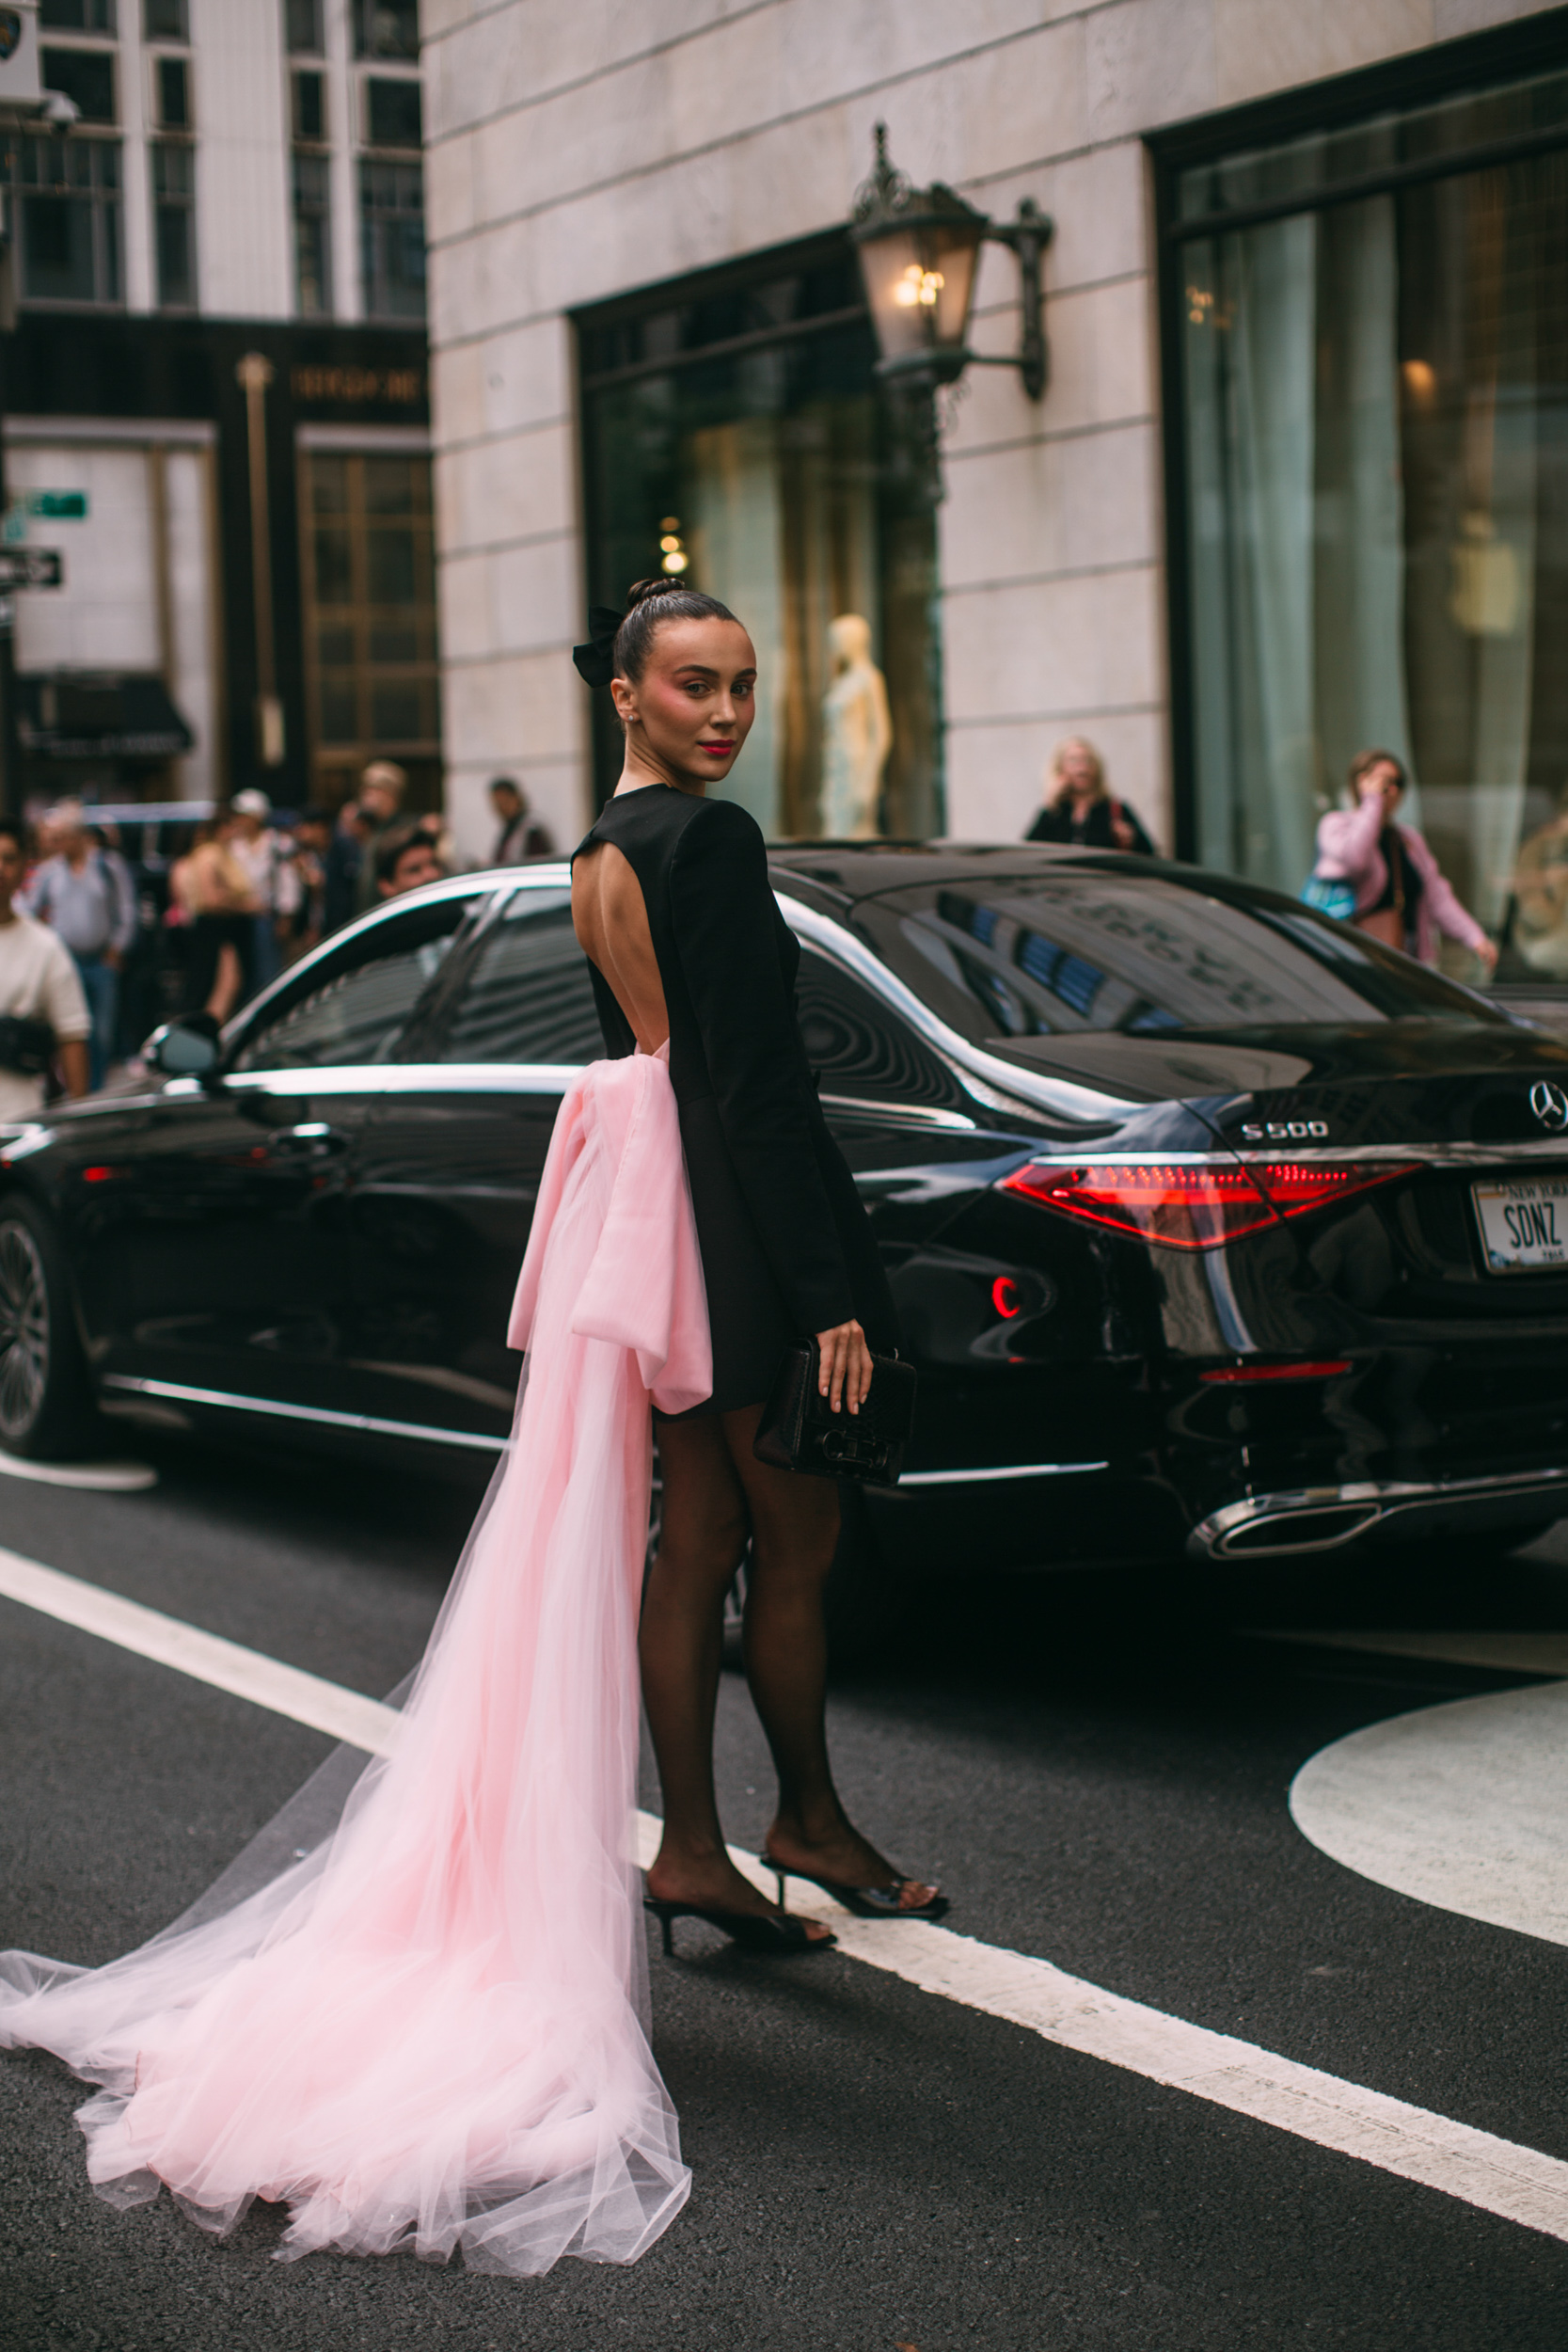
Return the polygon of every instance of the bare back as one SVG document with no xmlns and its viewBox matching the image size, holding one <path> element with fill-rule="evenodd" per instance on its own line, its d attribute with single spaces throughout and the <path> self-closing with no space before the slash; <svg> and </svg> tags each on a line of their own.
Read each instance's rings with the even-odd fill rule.
<svg viewBox="0 0 1568 2352">
<path fill-rule="evenodd" d="M 610 986 L 628 1022 L 641 1050 L 650 1056 L 668 1041 L 669 1024 L 663 989 L 641 883 L 624 852 L 612 843 L 601 842 L 577 854 L 572 872 L 572 918 L 578 942 Z"/>
</svg>

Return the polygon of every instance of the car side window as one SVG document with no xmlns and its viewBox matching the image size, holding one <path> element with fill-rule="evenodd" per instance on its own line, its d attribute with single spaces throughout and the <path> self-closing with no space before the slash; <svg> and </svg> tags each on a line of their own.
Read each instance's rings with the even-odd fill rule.
<svg viewBox="0 0 1568 2352">
<path fill-rule="evenodd" d="M 390 1059 L 470 910 L 471 901 L 455 898 L 412 908 L 353 938 L 310 969 L 244 1039 L 230 1067 L 237 1073 L 379 1063 Z"/>
<path fill-rule="evenodd" d="M 804 945 L 796 989 L 798 1017 L 807 1059 L 817 1075 L 823 1094 L 911 1104 L 942 1104 L 953 1098 L 955 1088 L 945 1070 L 892 1008 L 829 959 Z"/>
<path fill-rule="evenodd" d="M 464 989 L 447 1019 L 436 1055 L 442 1062 L 548 1064 L 578 1066 L 603 1055 L 604 1047 L 587 961 L 572 930 L 569 889 L 518 890 L 487 931 Z"/>
</svg>

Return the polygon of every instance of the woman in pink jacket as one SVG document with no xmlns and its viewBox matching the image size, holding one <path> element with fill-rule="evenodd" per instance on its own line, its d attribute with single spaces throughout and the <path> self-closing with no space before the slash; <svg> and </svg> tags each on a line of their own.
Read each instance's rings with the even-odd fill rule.
<svg viewBox="0 0 1568 2352">
<path fill-rule="evenodd" d="M 1361 753 L 1350 767 L 1349 783 L 1355 805 L 1323 816 L 1318 829 L 1317 880 L 1344 882 L 1354 890 L 1354 924 L 1372 936 L 1430 964 L 1436 963 L 1439 932 L 1468 947 L 1491 973 L 1498 958 L 1496 945 L 1458 899 L 1419 832 L 1394 821 L 1407 782 L 1402 763 L 1390 752 L 1371 750 Z"/>
</svg>

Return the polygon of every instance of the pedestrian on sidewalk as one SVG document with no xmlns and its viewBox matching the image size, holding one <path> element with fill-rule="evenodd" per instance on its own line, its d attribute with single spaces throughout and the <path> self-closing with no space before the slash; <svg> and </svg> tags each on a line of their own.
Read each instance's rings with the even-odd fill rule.
<svg viewBox="0 0 1568 2352">
<path fill-rule="evenodd" d="M 228 841 L 230 853 L 246 877 L 258 910 L 253 917 L 250 993 L 268 986 L 281 969 L 280 931 L 298 906 L 298 888 L 292 863 L 291 844 L 274 823 L 271 798 L 260 788 L 247 787 L 233 797 Z"/>
<path fill-rule="evenodd" d="M 376 903 L 378 896 L 376 869 L 377 852 L 388 835 L 399 827 L 407 783 L 406 773 L 395 761 L 372 760 L 362 772 L 358 803 L 363 845 L 355 884 L 354 913 L 362 914 Z"/>
<path fill-rule="evenodd" d="M 492 809 L 499 830 L 490 863 L 501 868 L 551 858 L 557 855 L 553 839 L 547 829 L 535 818 L 524 789 L 511 777 L 498 776 L 489 784 L 488 792 Z"/>
<path fill-rule="evenodd" d="M 17 902 L 27 861 L 22 827 L 0 818 L 0 1120 L 24 1120 L 37 1117 L 44 1107 L 50 1069 L 58 1066 L 68 1096 L 82 1097 L 88 1089 L 92 1020 L 77 969 L 68 949 L 53 931 L 23 911 Z"/>
<path fill-rule="evenodd" d="M 1328 813 L 1320 820 L 1314 882 L 1343 883 L 1354 894 L 1351 921 L 1370 935 L 1429 964 L 1436 964 L 1439 933 L 1472 950 L 1489 975 L 1497 966 L 1498 948 L 1460 901 L 1420 833 L 1395 818 L 1408 783 L 1402 763 L 1387 750 L 1370 749 L 1356 755 L 1347 777 L 1351 807 Z"/>
<path fill-rule="evenodd" d="M 189 927 L 184 999 L 185 1011 L 203 1009 L 221 1025 L 253 990 L 252 964 L 257 906 L 248 877 L 230 850 L 230 820 L 227 815 L 199 826 L 192 850 L 173 866 L 170 887 Z"/>
<path fill-rule="evenodd" d="M 1056 746 L 1047 772 L 1043 803 L 1024 838 L 1032 842 L 1057 843 L 1153 854 L 1153 843 L 1129 805 L 1109 794 L 1101 756 L 1085 738 L 1069 738 Z"/>
<path fill-rule="evenodd" d="M 119 852 L 95 840 L 84 821 L 81 803 L 69 801 L 50 812 L 56 850 L 40 865 L 27 889 L 24 912 L 53 929 L 73 960 L 91 1015 L 89 1085 L 95 1091 L 104 1084 L 118 1027 L 119 976 L 136 933 L 135 894 L 126 864 Z"/>
</svg>

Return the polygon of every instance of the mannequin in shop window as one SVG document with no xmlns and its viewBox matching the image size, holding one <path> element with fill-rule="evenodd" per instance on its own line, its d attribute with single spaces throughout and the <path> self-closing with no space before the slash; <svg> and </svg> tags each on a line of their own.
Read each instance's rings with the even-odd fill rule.
<svg viewBox="0 0 1568 2352">
<path fill-rule="evenodd" d="M 884 678 L 871 660 L 871 629 L 865 618 L 850 612 L 832 621 L 828 636 L 833 676 L 823 705 L 823 771 L 820 829 L 825 838 L 843 839 L 877 837 L 883 771 L 892 746 L 893 733 Z"/>
</svg>

